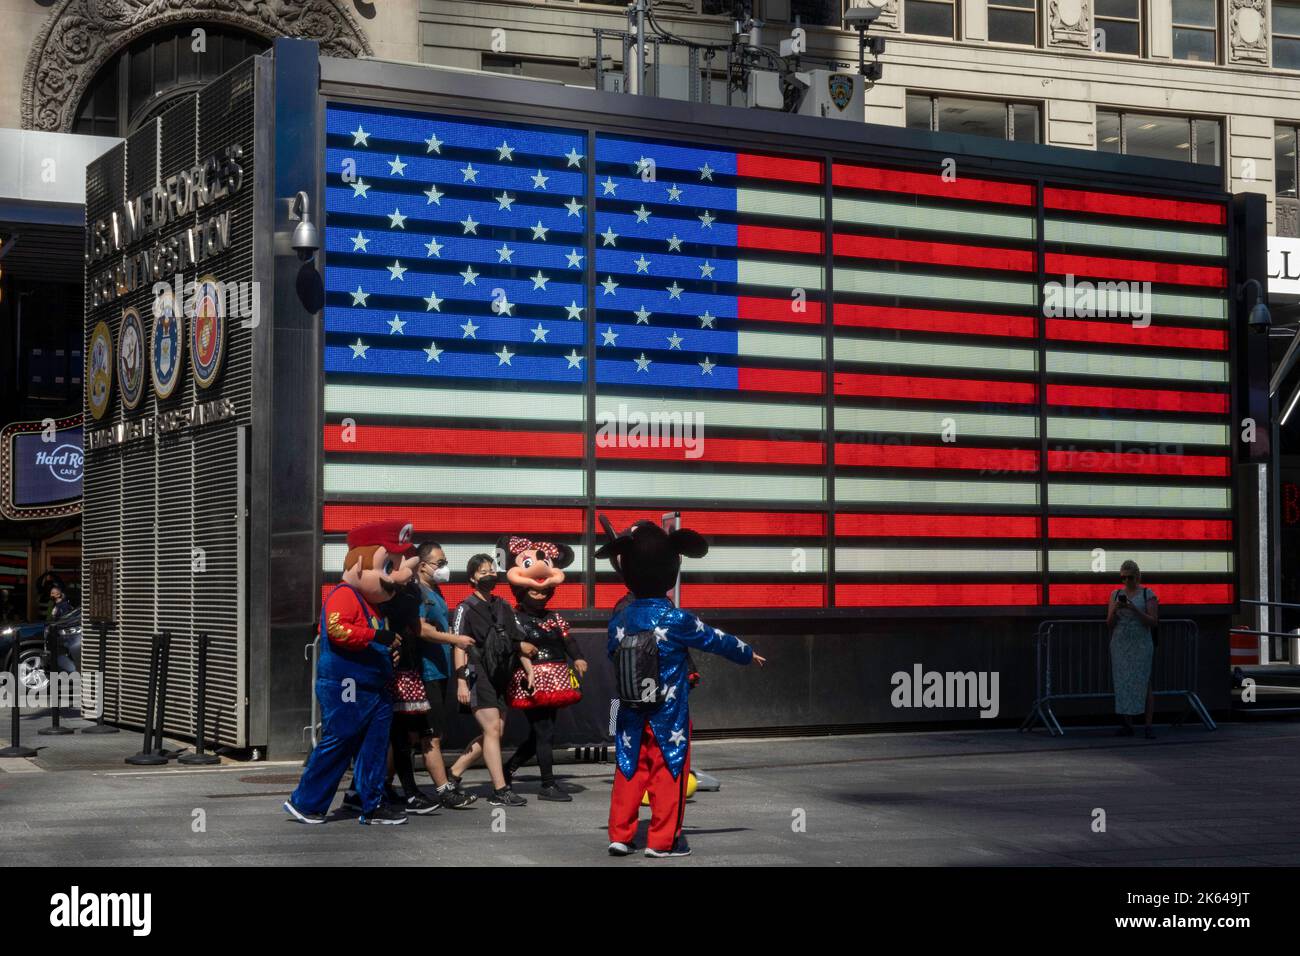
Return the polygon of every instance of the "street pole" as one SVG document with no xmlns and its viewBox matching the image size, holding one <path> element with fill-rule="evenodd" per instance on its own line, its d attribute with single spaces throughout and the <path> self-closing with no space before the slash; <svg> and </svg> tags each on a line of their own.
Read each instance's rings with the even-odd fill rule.
<svg viewBox="0 0 1300 956">
<path fill-rule="evenodd" d="M 645 16 L 649 0 L 636 0 L 636 42 L 637 46 L 636 59 L 637 70 L 636 83 L 636 94 L 643 94 L 646 71 Z"/>
</svg>

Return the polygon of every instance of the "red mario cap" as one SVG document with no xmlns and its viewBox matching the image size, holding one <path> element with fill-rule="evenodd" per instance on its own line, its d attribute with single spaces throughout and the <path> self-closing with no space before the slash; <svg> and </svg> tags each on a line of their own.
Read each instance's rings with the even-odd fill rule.
<svg viewBox="0 0 1300 956">
<path fill-rule="evenodd" d="M 416 551 L 413 541 L 414 530 L 412 522 L 394 519 L 360 525 L 350 531 L 347 538 L 347 549 L 379 545 L 384 547 L 389 553 L 408 555 Z"/>
</svg>

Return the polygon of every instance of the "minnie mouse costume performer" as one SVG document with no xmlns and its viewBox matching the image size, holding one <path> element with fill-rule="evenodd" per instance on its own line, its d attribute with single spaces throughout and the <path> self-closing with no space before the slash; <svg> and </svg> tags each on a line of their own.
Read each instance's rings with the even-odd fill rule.
<svg viewBox="0 0 1300 956">
<path fill-rule="evenodd" d="M 569 624 L 557 613 L 546 607 L 565 576 L 562 569 L 570 565 L 574 556 L 570 546 L 515 535 L 501 536 L 497 543 L 497 565 L 502 570 L 516 600 L 515 621 L 522 641 L 537 649 L 530 659 L 522 658 L 512 677 L 508 693 L 511 708 L 523 710 L 530 724 L 530 735 L 503 767 L 508 786 L 517 770 L 536 755 L 541 772 L 540 800 L 568 802 L 573 798 L 556 784 L 553 771 L 553 745 L 557 710 L 581 700 L 578 679 L 586 673 L 587 663 L 569 633 Z"/>
<path fill-rule="evenodd" d="M 640 521 L 595 551 L 598 558 L 608 558 L 634 597 L 615 612 L 609 623 L 608 653 L 618 672 L 621 702 L 616 721 L 617 762 L 608 823 L 610 855 L 625 856 L 632 852 L 642 794 L 649 793 L 651 820 L 645 854 L 652 857 L 686 856 L 691 851 L 682 833 L 691 728 L 689 712 L 689 651 L 695 649 L 720 655 L 739 664 L 766 663 L 745 641 L 714 629 L 688 611 L 676 607 L 666 595 L 677 579 L 683 555 L 698 558 L 707 553 L 708 544 L 699 533 L 682 528 L 669 533 L 651 521 Z"/>
<path fill-rule="evenodd" d="M 326 595 L 320 617 L 321 646 L 315 689 L 322 713 L 322 736 L 309 757 L 297 788 L 283 807 L 297 821 L 309 824 L 323 823 L 339 783 L 351 760 L 355 759 L 353 783 L 361 804 L 361 823 L 405 824 L 406 814 L 384 806 L 384 784 L 392 711 L 389 683 L 393 675 L 392 648 L 400 637 L 377 608 L 391 598 L 414 576 L 415 562 L 411 523 L 398 520 L 359 525 L 348 534 L 343 580 Z"/>
</svg>

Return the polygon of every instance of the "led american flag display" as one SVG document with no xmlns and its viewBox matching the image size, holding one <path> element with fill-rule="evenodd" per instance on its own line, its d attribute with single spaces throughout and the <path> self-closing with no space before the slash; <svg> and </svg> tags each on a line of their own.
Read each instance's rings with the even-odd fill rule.
<svg viewBox="0 0 1300 956">
<path fill-rule="evenodd" d="M 556 606 L 609 609 L 624 592 L 609 568 L 591 557 L 603 513 L 617 526 L 674 511 L 712 542 L 706 558 L 684 563 L 682 603 L 698 608 L 998 608 L 1101 603 L 1125 558 L 1134 557 L 1165 604 L 1217 605 L 1233 602 L 1225 206 L 1221 204 L 898 167 L 846 159 L 331 103 L 326 114 L 324 576 L 338 578 L 347 529 L 364 519 L 405 516 L 446 548 L 457 582 L 467 559 L 509 530 L 572 544 L 578 557 Z"/>
</svg>

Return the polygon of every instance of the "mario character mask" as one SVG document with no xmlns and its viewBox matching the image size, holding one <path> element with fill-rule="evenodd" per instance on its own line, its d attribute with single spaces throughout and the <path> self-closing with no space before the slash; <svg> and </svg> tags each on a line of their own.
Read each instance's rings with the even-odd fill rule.
<svg viewBox="0 0 1300 956">
<path fill-rule="evenodd" d="M 343 582 L 355 588 L 370 602 L 375 605 L 388 601 L 408 582 L 413 579 L 418 560 L 412 541 L 413 528 L 410 523 L 397 520 L 371 523 L 354 528 L 348 535 L 348 550 L 344 564 Z"/>
</svg>

